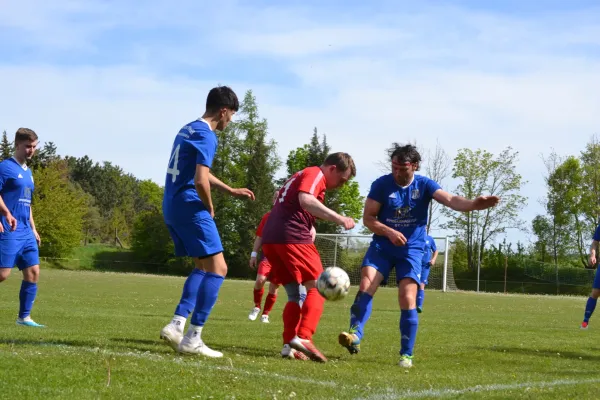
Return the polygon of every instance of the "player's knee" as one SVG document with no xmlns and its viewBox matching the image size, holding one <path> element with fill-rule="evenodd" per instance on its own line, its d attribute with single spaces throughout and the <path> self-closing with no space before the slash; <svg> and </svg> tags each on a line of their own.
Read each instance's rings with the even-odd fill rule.
<svg viewBox="0 0 600 400">
<path fill-rule="evenodd" d="M 288 301 L 291 302 L 300 303 L 300 292 L 299 285 L 296 283 L 292 283 L 290 284 L 284 285 L 288 298 Z"/>
<path fill-rule="evenodd" d="M 9 274 L 6 274 L 2 273 L 2 269 L 3 270 L 6 268 L 2 268 L 1 270 L 0 268 L 0 282 L 1 282 L 5 281 L 8 277 Z"/>
<path fill-rule="evenodd" d="M 600 289 L 593 289 L 591 295 L 592 298 L 594 299 L 598 299 L 600 296 Z"/>
<path fill-rule="evenodd" d="M 276 294 L 277 294 L 278 288 L 279 286 L 275 284 L 271 283 L 270 282 L 269 289 L 269 293 L 273 295 Z"/>
</svg>

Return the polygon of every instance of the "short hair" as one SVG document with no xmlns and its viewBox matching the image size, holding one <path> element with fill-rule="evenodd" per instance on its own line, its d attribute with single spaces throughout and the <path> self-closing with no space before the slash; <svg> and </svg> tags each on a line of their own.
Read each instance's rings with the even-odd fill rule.
<svg viewBox="0 0 600 400">
<path fill-rule="evenodd" d="M 33 142 L 39 139 L 36 133 L 32 130 L 28 128 L 19 128 L 16 132 L 14 141 L 15 145 L 22 142 L 29 141 Z"/>
<path fill-rule="evenodd" d="M 351 173 L 351 177 L 356 177 L 356 169 L 355 164 L 352 158 L 349 154 L 342 152 L 337 152 L 331 154 L 327 156 L 323 164 L 326 166 L 335 165 L 339 171 L 344 172 L 350 169 Z"/>
<path fill-rule="evenodd" d="M 420 164 L 421 160 L 421 156 L 416 147 L 416 146 L 410 144 L 402 146 L 397 143 L 393 143 L 392 148 L 388 150 L 390 157 L 391 162 L 395 157 L 401 162 L 408 162 L 418 164 Z"/>
<path fill-rule="evenodd" d="M 225 86 L 218 86 L 210 90 L 207 97 L 206 104 L 206 111 L 211 114 L 219 111 L 220 109 L 225 108 L 232 110 L 236 112 L 239 110 L 239 101 L 237 96 L 233 90 L 229 87 Z"/>
</svg>

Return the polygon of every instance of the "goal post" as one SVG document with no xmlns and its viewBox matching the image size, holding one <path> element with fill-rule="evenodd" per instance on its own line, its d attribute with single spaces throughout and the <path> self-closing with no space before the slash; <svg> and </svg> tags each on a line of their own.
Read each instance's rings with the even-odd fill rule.
<svg viewBox="0 0 600 400">
<path fill-rule="evenodd" d="M 352 285 L 359 285 L 360 279 L 360 269 L 364 255 L 368 248 L 372 239 L 372 235 L 342 234 L 318 234 L 316 236 L 315 244 L 321 256 L 322 262 L 324 267 L 330 267 L 334 266 L 342 268 L 348 273 Z M 430 271 L 428 288 L 441 290 L 445 292 L 449 290 L 457 290 L 451 265 L 449 265 L 449 258 L 450 242 L 448 237 L 434 237 L 438 252 L 438 256 L 435 264 L 431 267 Z M 396 287 L 396 275 L 394 269 L 388 279 L 387 286 Z"/>
</svg>

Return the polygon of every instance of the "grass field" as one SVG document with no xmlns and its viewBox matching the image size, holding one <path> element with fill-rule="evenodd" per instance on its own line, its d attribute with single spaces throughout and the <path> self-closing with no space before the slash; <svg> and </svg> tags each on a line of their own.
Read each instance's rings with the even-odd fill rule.
<svg viewBox="0 0 600 400">
<path fill-rule="evenodd" d="M 158 339 L 159 331 L 169 321 L 180 294 L 183 278 L 75 271 L 43 270 L 33 317 L 48 326 L 45 330 L 15 326 L 20 279 L 17 271 L 0 286 L 0 364 L 4 372 L 0 387 L 0 398 L 125 398 L 129 399 L 168 398 L 304 399 L 489 398 L 598 398 L 600 383 L 597 370 L 600 359 L 600 314 L 596 325 L 593 318 L 588 332 L 578 330 L 585 300 L 580 298 L 428 292 L 420 324 L 414 368 L 406 371 L 398 367 L 399 334 L 398 329 L 399 314 L 394 289 L 382 289 L 375 298 L 373 316 L 368 324 L 360 355 L 351 356 L 337 344 L 337 334 L 347 327 L 349 309 L 355 289 L 345 301 L 327 304 L 315 341 L 331 361 L 325 364 L 280 359 L 281 311 L 285 295 L 276 304 L 271 324 L 247 321 L 247 315 L 251 308 L 252 282 L 227 281 L 202 336 L 208 345 L 224 352 L 225 358 L 216 360 L 177 355 Z"/>
</svg>

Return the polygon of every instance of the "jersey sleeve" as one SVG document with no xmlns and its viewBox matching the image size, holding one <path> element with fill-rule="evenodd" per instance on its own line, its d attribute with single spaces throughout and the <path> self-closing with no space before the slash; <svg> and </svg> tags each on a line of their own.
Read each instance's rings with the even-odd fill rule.
<svg viewBox="0 0 600 400">
<path fill-rule="evenodd" d="M 594 241 L 599 241 L 600 243 L 600 225 L 596 228 L 593 238 Z"/>
<path fill-rule="evenodd" d="M 437 251 L 436 241 L 432 238 L 434 237 L 429 237 L 430 240 L 432 253 Z"/>
<path fill-rule="evenodd" d="M 216 136 L 212 132 L 205 134 L 197 132 L 193 138 L 187 139 L 188 143 L 195 148 L 197 153 L 196 158 L 196 163 L 211 168 L 215 155 L 217 147 L 217 143 Z"/>
<path fill-rule="evenodd" d="M 0 163 L 0 191 L 1 191 L 6 183 L 7 177 L 7 168 L 5 167 L 5 163 Z"/>
<path fill-rule="evenodd" d="M 435 181 L 431 179 L 427 178 L 427 180 L 425 186 L 425 190 L 426 194 L 429 198 L 433 198 L 433 195 L 436 191 L 441 189 L 441 186 Z"/>
<path fill-rule="evenodd" d="M 262 218 L 257 228 L 256 232 L 256 236 L 258 237 L 262 237 L 262 233 L 265 225 L 268 219 L 269 213 L 266 213 Z"/>
<path fill-rule="evenodd" d="M 300 180 L 298 186 L 298 192 L 304 192 L 309 193 L 317 197 L 322 192 L 326 189 L 326 184 L 324 176 L 320 168 L 307 168 L 300 176 Z"/>
<path fill-rule="evenodd" d="M 381 178 L 374 181 L 371 186 L 369 193 L 367 197 L 378 202 L 378 203 L 383 204 L 386 202 L 386 195 L 385 190 L 382 179 Z"/>
</svg>

